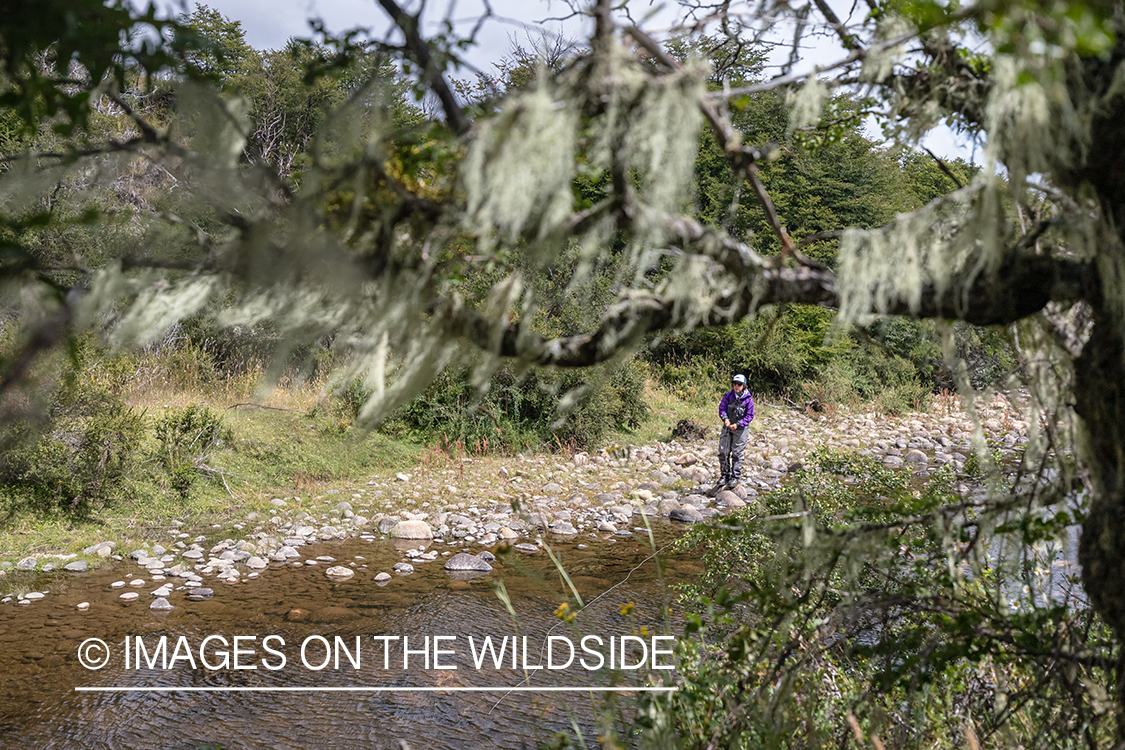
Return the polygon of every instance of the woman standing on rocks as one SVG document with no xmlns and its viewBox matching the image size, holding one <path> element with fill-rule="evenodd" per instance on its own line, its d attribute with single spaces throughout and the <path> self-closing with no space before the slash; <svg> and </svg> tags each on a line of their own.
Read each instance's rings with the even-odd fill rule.
<svg viewBox="0 0 1125 750">
<path fill-rule="evenodd" d="M 731 390 L 725 393 L 719 404 L 719 414 L 724 426 L 721 433 L 719 444 L 719 457 L 721 477 L 715 488 L 716 491 L 726 488 L 733 490 L 738 488 L 743 462 L 743 455 L 749 433 L 748 426 L 754 417 L 754 405 L 752 397 L 748 389 L 745 376 L 739 373 L 733 376 Z"/>
</svg>

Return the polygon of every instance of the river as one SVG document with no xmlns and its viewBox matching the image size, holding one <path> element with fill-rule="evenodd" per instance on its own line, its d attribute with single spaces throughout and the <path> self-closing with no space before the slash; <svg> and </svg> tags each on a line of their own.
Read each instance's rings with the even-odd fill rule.
<svg viewBox="0 0 1125 750">
<path fill-rule="evenodd" d="M 579 538 L 554 545 L 586 606 L 571 623 L 558 616 L 566 585 L 546 554 L 507 553 L 487 576 L 463 581 L 441 568 L 441 560 L 416 565 L 417 572 L 378 585 L 372 577 L 403 558 L 391 541 L 323 543 L 302 550 L 309 557 L 326 555 L 359 568 L 356 578 L 341 583 L 327 579 L 324 565 L 298 567 L 276 563 L 259 578 L 232 585 L 215 584 L 211 601 L 188 601 L 180 590 L 170 597 L 176 609 L 162 614 L 148 609 L 155 581 L 138 588 L 112 589 L 109 584 L 138 568 L 123 565 L 78 574 L 32 577 L 7 583 L 51 591 L 46 598 L 26 606 L 0 605 L 0 746 L 16 748 L 402 748 L 535 747 L 559 732 L 580 732 L 596 746 L 597 714 L 616 700 L 619 731 L 627 732 L 632 694 L 576 692 L 456 692 L 456 688 L 632 686 L 671 683 L 675 671 L 652 669 L 667 664 L 670 641 L 651 638 L 681 632 L 673 584 L 698 578 L 703 566 L 689 555 L 660 554 L 660 571 L 645 536 Z M 108 663 L 98 670 L 84 668 L 78 658 L 80 645 L 95 637 L 108 645 Z M 513 667 L 508 649 L 500 666 L 480 656 L 483 638 L 521 647 Z M 624 655 L 631 670 L 597 668 L 597 659 L 620 658 L 620 637 L 631 635 Z M 543 670 L 547 635 L 553 636 L 552 665 L 564 664 L 572 644 L 577 657 L 566 669 Z M 666 522 L 655 527 L 657 550 L 673 539 L 676 529 Z M 139 591 L 140 599 L 128 604 L 119 598 L 121 591 Z M 152 687 L 195 688 L 162 692 L 121 690 Z M 293 692 L 293 688 L 332 688 L 335 692 Z M 497 595 L 498 582 L 507 593 L 511 609 Z"/>
</svg>

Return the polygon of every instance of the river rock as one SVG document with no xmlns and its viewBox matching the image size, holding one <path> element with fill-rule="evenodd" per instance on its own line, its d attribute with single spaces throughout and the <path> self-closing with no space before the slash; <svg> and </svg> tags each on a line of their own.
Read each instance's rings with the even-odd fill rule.
<svg viewBox="0 0 1125 750">
<path fill-rule="evenodd" d="M 126 592 L 121 594 L 119 598 L 125 601 L 131 601 L 135 600 L 139 598 L 139 594 L 136 592 Z"/>
<path fill-rule="evenodd" d="M 204 587 L 190 589 L 187 594 L 187 599 L 195 601 L 202 601 L 211 599 L 214 593 L 212 589 Z"/>
<path fill-rule="evenodd" d="M 39 600 L 45 598 L 46 594 L 39 592 L 28 592 L 24 597 L 25 599 L 34 601 Z"/>
<path fill-rule="evenodd" d="M 433 535 L 431 527 L 426 522 L 417 520 L 409 520 L 407 521 L 401 521 L 395 524 L 390 533 L 393 538 L 406 539 L 432 539 Z"/>
<path fill-rule="evenodd" d="M 669 517 L 671 520 L 689 523 L 694 523 L 704 520 L 703 514 L 693 506 L 685 505 L 670 512 Z"/>
<path fill-rule="evenodd" d="M 27 571 L 34 570 L 37 565 L 37 558 L 33 557 L 27 557 L 18 561 L 16 565 L 16 569 L 22 571 Z"/>
<path fill-rule="evenodd" d="M 711 501 L 707 496 L 696 493 L 692 493 L 684 498 L 682 503 L 672 500 L 676 504 L 666 509 L 669 511 L 678 507 L 682 504 L 691 505 L 697 508 L 705 507 Z M 665 500 L 671 500 L 671 498 L 669 498 Z M 662 505 L 664 504 L 662 500 Z"/>
<path fill-rule="evenodd" d="M 564 520 L 557 520 L 551 524 L 550 531 L 555 534 L 560 535 L 575 535 L 578 533 L 576 528 L 569 522 Z"/>
<path fill-rule="evenodd" d="M 63 566 L 63 570 L 70 572 L 84 572 L 88 570 L 89 566 L 87 562 L 82 560 L 76 560 Z"/>
<path fill-rule="evenodd" d="M 409 563 L 403 562 L 398 562 L 393 566 L 393 570 L 400 575 L 409 575 L 415 572 L 414 566 Z"/>
<path fill-rule="evenodd" d="M 150 610 L 163 611 L 168 611 L 176 608 L 165 598 L 161 597 L 153 601 L 150 605 Z"/>
<path fill-rule="evenodd" d="M 268 567 L 268 562 L 260 557 L 252 556 L 246 562 L 247 567 L 254 570 L 260 570 Z"/>
<path fill-rule="evenodd" d="M 345 566 L 334 566 L 329 568 L 325 571 L 327 576 L 331 579 L 341 581 L 352 578 L 355 574 L 354 570 Z"/>
<path fill-rule="evenodd" d="M 103 558 L 108 557 L 111 555 L 116 546 L 116 542 L 105 541 L 90 546 L 84 549 L 82 553 L 89 555 L 96 555 Z"/>
<path fill-rule="evenodd" d="M 391 575 L 385 572 L 380 572 L 374 577 L 375 583 L 385 583 L 391 579 Z"/>
<path fill-rule="evenodd" d="M 519 551 L 524 553 L 531 554 L 537 553 L 539 549 L 536 545 L 528 543 L 521 543 L 513 546 L 513 548 Z"/>
<path fill-rule="evenodd" d="M 742 500 L 740 493 L 742 486 L 740 485 L 738 490 L 723 490 L 716 494 L 715 501 L 719 504 L 724 504 L 729 502 Z"/>
<path fill-rule="evenodd" d="M 444 564 L 445 570 L 458 571 L 491 572 L 492 568 L 487 562 L 476 556 L 465 553 L 459 553 L 454 555 Z"/>
<path fill-rule="evenodd" d="M 912 449 L 906 454 L 905 459 L 907 462 L 925 465 L 928 463 L 928 457 L 922 450 Z"/>
<path fill-rule="evenodd" d="M 80 611 L 87 611 L 90 607 L 90 602 L 82 602 L 77 605 L 77 609 Z"/>
<path fill-rule="evenodd" d="M 733 508 L 745 507 L 746 503 L 734 492 L 727 490 L 723 490 L 716 498 L 716 503 L 724 507 Z"/>
<path fill-rule="evenodd" d="M 486 562 L 490 563 L 496 560 L 496 557 L 488 550 L 483 550 L 475 555 L 480 559 Z"/>
</svg>

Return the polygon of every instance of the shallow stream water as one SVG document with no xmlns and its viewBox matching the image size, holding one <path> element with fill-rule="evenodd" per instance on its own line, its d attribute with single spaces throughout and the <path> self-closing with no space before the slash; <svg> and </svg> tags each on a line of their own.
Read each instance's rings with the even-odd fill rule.
<svg viewBox="0 0 1125 750">
<path fill-rule="evenodd" d="M 599 635 L 586 644 L 608 660 L 608 638 L 645 632 L 644 638 L 681 632 L 672 584 L 698 578 L 703 566 L 688 555 L 660 554 L 661 572 L 643 535 L 628 538 L 581 538 L 555 544 L 564 566 L 587 606 L 571 624 L 556 616 L 566 586 L 546 554 L 506 553 L 486 577 L 463 581 L 442 568 L 442 560 L 414 565 L 418 572 L 378 585 L 372 577 L 403 558 L 391 541 L 322 543 L 305 548 L 305 556 L 323 555 L 368 566 L 346 583 L 329 581 L 323 565 L 294 567 L 276 563 L 259 578 L 232 585 L 215 582 L 212 600 L 191 602 L 178 590 L 170 598 L 176 609 L 162 614 L 149 609 L 153 581 L 139 588 L 111 589 L 109 583 L 139 569 L 124 564 L 87 573 L 26 578 L 21 585 L 51 591 L 45 599 L 24 606 L 0 605 L 0 748 L 401 748 L 533 747 L 576 727 L 596 746 L 596 713 L 610 698 L 608 693 L 400 692 L 120 692 L 84 692 L 81 688 L 169 687 L 218 688 L 372 687 L 429 688 L 532 686 L 625 686 L 672 679 L 673 671 L 648 669 L 585 669 L 598 661 L 581 647 L 582 636 Z M 577 647 L 576 662 L 562 670 L 531 669 L 544 664 L 546 635 L 563 636 Z M 509 650 L 500 669 L 489 659 L 478 669 L 474 663 L 484 637 L 521 639 L 514 669 Z M 80 643 L 95 637 L 108 644 L 108 663 L 94 671 L 78 661 Z M 427 668 L 421 646 L 436 636 L 453 636 L 438 643 L 443 652 Z M 240 641 L 240 668 L 209 669 L 233 655 L 234 636 L 249 636 Z M 666 523 L 655 529 L 658 550 L 673 539 L 677 529 Z M 166 670 L 156 653 L 161 635 L 166 637 L 166 657 L 180 656 Z M 565 662 L 567 643 L 555 638 L 554 663 Z M 625 653 L 634 664 L 644 656 L 634 640 Z M 341 662 L 317 669 L 328 654 L 329 644 Z M 121 602 L 121 591 L 139 591 L 137 602 Z M 500 581 L 511 602 L 511 612 L 496 593 Z M 397 637 L 409 638 L 407 666 Z M 83 600 L 92 604 L 86 613 L 75 608 Z M 141 637 L 145 654 L 136 653 L 136 637 Z M 632 694 L 616 698 L 628 705 Z"/>
</svg>

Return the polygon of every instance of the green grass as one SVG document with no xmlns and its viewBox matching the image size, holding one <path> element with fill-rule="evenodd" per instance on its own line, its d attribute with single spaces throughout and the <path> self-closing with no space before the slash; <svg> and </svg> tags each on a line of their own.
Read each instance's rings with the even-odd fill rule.
<svg viewBox="0 0 1125 750">
<path fill-rule="evenodd" d="M 636 445 L 651 444 L 656 441 L 667 442 L 675 425 L 682 419 L 690 419 L 710 429 L 709 434 L 717 441 L 719 434 L 718 404 L 725 390 L 721 387 L 714 388 L 712 393 L 702 387 L 695 388 L 690 393 L 681 389 L 668 388 L 649 382 L 646 386 L 646 400 L 651 408 L 650 417 L 636 429 L 618 428 L 611 431 L 607 436 L 605 444 L 629 444 Z M 755 419 L 749 426 L 751 434 L 759 434 L 765 429 L 764 418 L 772 409 L 755 400 Z"/>
<path fill-rule="evenodd" d="M 154 458 L 146 458 L 115 501 L 83 518 L 21 506 L 11 489 L 0 489 L 0 508 L 9 508 L 0 528 L 0 560 L 14 560 L 33 553 L 74 552 L 99 541 L 116 541 L 121 549 L 137 546 L 178 520 L 188 529 L 201 529 L 217 523 L 227 526 L 254 512 L 268 513 L 272 497 L 313 496 L 330 489 L 343 489 L 359 480 L 413 466 L 422 448 L 418 445 L 374 433 L 365 435 L 339 425 L 327 417 L 313 417 L 294 411 L 242 406 L 222 412 L 234 438 L 210 458 L 208 466 L 217 471 L 199 474 L 186 497 L 168 486 L 168 478 Z M 150 409 L 146 417 L 152 423 L 160 416 L 160 409 Z M 150 454 L 156 442 L 151 439 L 144 451 Z M 96 557 L 85 557 L 90 563 L 97 563 Z"/>
</svg>

